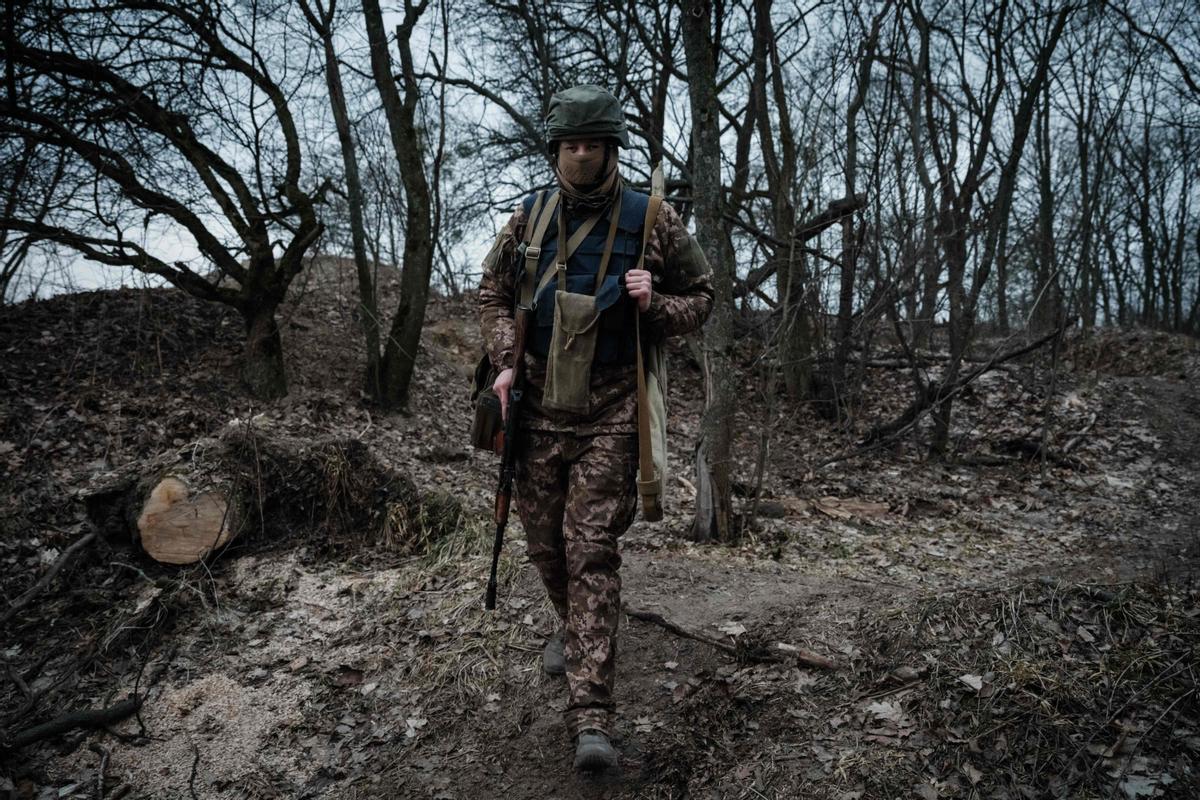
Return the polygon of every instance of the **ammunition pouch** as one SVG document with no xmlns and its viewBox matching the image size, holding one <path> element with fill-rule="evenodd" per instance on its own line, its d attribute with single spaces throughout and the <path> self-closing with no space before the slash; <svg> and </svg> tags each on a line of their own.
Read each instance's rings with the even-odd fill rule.
<svg viewBox="0 0 1200 800">
<path fill-rule="evenodd" d="M 502 440 L 503 422 L 501 405 L 498 397 L 491 387 L 497 374 L 493 368 L 489 357 L 485 353 L 475 369 L 471 398 L 474 413 L 470 433 L 470 444 L 477 449 L 499 453 Z"/>
</svg>

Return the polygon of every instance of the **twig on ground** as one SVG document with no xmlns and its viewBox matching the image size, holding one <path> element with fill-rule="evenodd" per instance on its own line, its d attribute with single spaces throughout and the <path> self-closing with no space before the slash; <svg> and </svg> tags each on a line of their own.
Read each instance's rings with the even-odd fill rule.
<svg viewBox="0 0 1200 800">
<path fill-rule="evenodd" d="M 32 586 L 14 600 L 0 617 L 0 625 L 7 623 L 14 615 L 47 588 L 64 566 L 96 538 L 96 531 L 92 531 L 76 541 L 60 555 L 42 577 Z"/>
<path fill-rule="evenodd" d="M 100 763 L 97 772 L 97 777 L 96 796 L 97 800 L 103 800 L 105 791 L 105 775 L 110 756 L 109 752 L 97 743 L 93 743 L 89 745 L 88 749 L 100 756 Z"/>
<path fill-rule="evenodd" d="M 200 752 L 198 747 L 193 741 L 192 745 L 194 754 L 188 785 L 189 792 L 193 800 L 199 800 L 198 796 L 195 789 L 195 785 L 200 757 Z"/>
<path fill-rule="evenodd" d="M 1083 442 L 1087 435 L 1095 425 L 1097 420 L 1097 414 L 1093 412 L 1089 420 L 1085 426 L 1073 435 L 1071 439 L 1065 444 L 1061 451 L 1064 456 L 1070 454 L 1077 446 Z"/>
<path fill-rule="evenodd" d="M 837 665 L 833 660 L 810 651 L 798 648 L 781 651 L 780 655 L 765 651 L 750 653 L 736 646 L 685 628 L 669 620 L 657 613 L 624 605 L 623 610 L 630 617 L 657 625 L 679 636 L 706 644 L 737 658 L 747 657 L 753 661 L 768 663 L 789 663 L 795 660 L 806 666 L 828 670 L 837 670 Z"/>
<path fill-rule="evenodd" d="M 26 699 L 31 698 L 33 694 L 30 688 L 19 672 L 11 664 L 6 662 L 5 667 L 9 678 L 14 684 Z"/>
</svg>

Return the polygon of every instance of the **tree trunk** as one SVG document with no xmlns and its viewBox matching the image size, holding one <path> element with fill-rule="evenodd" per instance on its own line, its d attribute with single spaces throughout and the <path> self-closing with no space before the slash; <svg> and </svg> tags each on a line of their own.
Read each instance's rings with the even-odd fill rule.
<svg viewBox="0 0 1200 800">
<path fill-rule="evenodd" d="M 692 0 L 682 8 L 681 25 L 687 67 L 691 117 L 693 190 L 697 222 L 697 237 L 712 269 L 715 300 L 712 318 L 705 330 L 707 393 L 696 456 L 697 488 L 704 486 L 706 497 L 699 497 L 691 535 L 697 541 L 728 540 L 732 534 L 732 500 L 731 481 L 734 384 L 732 370 L 733 318 L 733 254 L 723 220 L 724 200 L 722 193 L 719 104 L 716 83 L 711 8 L 707 0 Z"/>
<path fill-rule="evenodd" d="M 380 377 L 380 321 L 375 282 L 367 252 L 365 226 L 363 214 L 364 196 L 338 58 L 335 50 L 332 24 L 335 8 L 335 0 L 330 0 L 328 11 L 321 7 L 320 0 L 313 0 L 314 7 L 310 7 L 307 0 L 302 0 L 301 6 L 321 41 L 325 62 L 325 77 L 344 167 L 353 253 L 359 289 L 360 313 L 366 348 L 365 390 L 368 395 L 378 402 L 383 401 Z"/>
<path fill-rule="evenodd" d="M 814 335 L 813 304 L 806 302 L 807 287 L 806 262 L 796 237 L 796 210 L 794 201 L 799 155 L 791 122 L 781 60 L 778 52 L 772 18 L 772 0 L 754 0 L 755 26 L 754 49 L 755 70 L 751 97 L 771 201 L 771 220 L 776 243 L 770 249 L 771 270 L 776 277 L 777 297 L 782 313 L 780 324 L 780 367 L 787 393 L 792 400 L 799 401 L 811 395 Z M 778 118 L 778 151 L 771 116 L 772 102 Z M 737 172 L 740 181 L 744 184 L 749 172 Z"/>
<path fill-rule="evenodd" d="M 854 216 L 847 216 L 842 222 L 842 252 L 834 359 L 831 380 L 837 414 L 846 402 L 847 387 L 845 377 L 845 368 L 850 348 L 853 329 L 854 288 L 857 276 L 859 248 Z M 846 197 L 854 197 L 856 193 L 858 157 L 857 117 L 865 101 L 869 87 L 878 33 L 885 13 L 881 12 L 873 21 L 871 29 L 860 49 L 856 79 L 856 93 L 848 105 L 846 116 L 846 152 L 844 172 Z"/>
<path fill-rule="evenodd" d="M 167 476 L 157 483 L 148 494 L 137 521 L 138 538 L 145 552 L 160 563 L 182 565 L 195 563 L 226 544 L 240 532 L 242 514 L 229 504 L 235 497 L 226 492 L 212 489 L 194 493 L 187 482 L 176 476 Z"/>
<path fill-rule="evenodd" d="M 776 279 L 781 283 L 780 302 L 783 313 L 780 345 L 781 357 L 781 369 L 787 393 L 792 400 L 797 401 L 810 396 L 812 388 L 812 375 L 814 339 L 811 310 L 813 305 L 808 302 L 806 263 L 804 255 L 800 254 L 787 260 L 781 275 Z"/>
<path fill-rule="evenodd" d="M 1139 159 L 1137 157 L 1141 191 L 1137 193 L 1137 224 L 1141 240 L 1141 250 L 1143 277 L 1142 296 L 1142 323 L 1149 326 L 1155 326 L 1158 320 L 1157 309 L 1155 238 L 1151 225 L 1151 212 L 1150 199 L 1153 193 L 1151 170 L 1151 144 L 1150 139 L 1151 123 L 1148 118 L 1143 124 L 1142 145 Z"/>
<path fill-rule="evenodd" d="M 264 300 L 256 304 L 240 309 L 246 328 L 246 337 L 242 373 L 243 382 L 252 396 L 261 400 L 277 399 L 286 396 L 288 390 L 281 338 L 276 319 L 277 300 Z"/>
<path fill-rule="evenodd" d="M 1008 267 L 1009 263 L 1008 241 L 1009 227 L 1007 222 L 1001 227 L 997 258 L 997 285 L 996 289 L 997 311 L 997 323 L 998 333 L 1007 334 L 1010 330 L 1010 323 L 1007 298 L 1009 281 Z"/>
<path fill-rule="evenodd" d="M 372 74 L 382 102 L 394 151 L 400 165 L 406 200 L 406 220 L 400 293 L 401 297 L 384 350 L 381 368 L 382 402 L 385 407 L 394 409 L 406 407 L 427 305 L 434 252 L 432 237 L 432 199 L 425 173 L 421 137 L 415 120 L 420 88 L 416 79 L 410 41 L 413 29 L 426 5 L 414 6 L 406 0 L 404 21 L 397 27 L 397 43 L 401 64 L 400 78 L 404 85 L 403 99 L 396 87 L 378 0 L 363 0 L 363 9 L 371 52 Z"/>
<path fill-rule="evenodd" d="M 1037 284 L 1034 288 L 1037 293 L 1032 317 L 1034 330 L 1039 333 L 1054 329 L 1061 315 L 1061 299 L 1059 287 L 1058 267 L 1054 236 L 1055 201 L 1052 180 L 1052 154 L 1049 128 L 1050 108 L 1048 90 L 1044 96 L 1037 126 L 1038 182 L 1039 196 L 1037 238 Z"/>
</svg>

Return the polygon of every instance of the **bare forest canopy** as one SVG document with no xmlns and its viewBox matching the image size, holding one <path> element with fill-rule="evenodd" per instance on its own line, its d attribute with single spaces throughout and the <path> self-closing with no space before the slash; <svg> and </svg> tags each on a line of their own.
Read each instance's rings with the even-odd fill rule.
<svg viewBox="0 0 1200 800">
<path fill-rule="evenodd" d="M 353 258 L 359 283 L 366 391 L 386 406 L 405 406 L 429 290 L 460 294 L 478 280 L 477 258 L 505 215 L 528 190 L 552 183 L 541 121 L 553 92 L 583 81 L 610 87 L 626 108 L 635 143 L 624 164 L 627 181 L 646 187 L 651 165 L 663 165 L 669 198 L 696 228 L 714 269 L 720 298 L 706 349 L 718 365 L 730 339 L 753 328 L 770 341 L 788 393 L 839 404 L 855 395 L 853 361 L 882 339 L 914 360 L 944 323 L 951 360 L 938 386 L 916 378 L 916 406 L 937 405 L 943 428 L 950 418 L 946 394 L 979 328 L 1041 334 L 1071 325 L 1140 324 L 1193 333 L 1200 329 L 1200 216 L 1195 165 L 1200 145 L 1200 23 L 1190 2 L 772 2 L 710 3 L 412 2 L 381 8 L 377 0 L 247 0 L 182 4 L 145 0 L 98 3 L 9 2 L 4 22 L 0 287 L 7 302 L 36 284 L 47 265 L 71 256 L 151 274 L 196 296 L 237 310 L 245 324 L 244 381 L 255 396 L 278 397 L 288 389 L 275 312 L 312 256 Z M 392 279 L 399 267 L 400 301 L 390 309 L 378 304 L 380 281 Z"/>
</svg>

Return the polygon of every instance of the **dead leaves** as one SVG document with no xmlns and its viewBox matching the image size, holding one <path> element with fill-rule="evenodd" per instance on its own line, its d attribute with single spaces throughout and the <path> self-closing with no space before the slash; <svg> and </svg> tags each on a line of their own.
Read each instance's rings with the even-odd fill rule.
<svg viewBox="0 0 1200 800">
<path fill-rule="evenodd" d="M 841 498 L 833 496 L 824 496 L 813 499 L 807 499 L 796 497 L 783 497 L 775 501 L 785 514 L 793 516 L 806 515 L 811 512 L 817 512 L 832 519 L 839 520 L 864 519 L 881 517 L 889 513 L 890 507 L 889 503 L 852 498 Z"/>
<path fill-rule="evenodd" d="M 899 688 L 862 700 L 855 711 L 864 739 L 928 773 L 922 781 L 906 790 L 911 796 L 941 798 L 976 796 L 1015 800 L 1085 796 L 1137 798 L 1173 797 L 1183 771 L 1194 782 L 1198 776 L 1189 766 L 1200 751 L 1200 723 L 1184 707 L 1194 708 L 1196 688 L 1182 664 L 1195 658 L 1188 639 L 1200 634 L 1200 589 L 1178 586 L 1127 586 L 1117 591 L 1070 586 L 1050 581 L 981 597 L 946 597 L 916 612 L 921 624 L 909 660 L 923 662 L 922 668 L 891 668 L 876 685 L 902 682 Z"/>
</svg>

